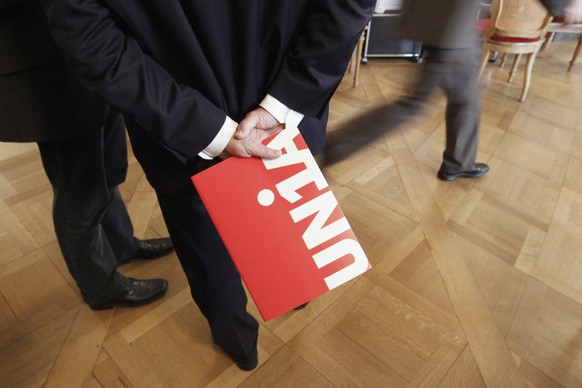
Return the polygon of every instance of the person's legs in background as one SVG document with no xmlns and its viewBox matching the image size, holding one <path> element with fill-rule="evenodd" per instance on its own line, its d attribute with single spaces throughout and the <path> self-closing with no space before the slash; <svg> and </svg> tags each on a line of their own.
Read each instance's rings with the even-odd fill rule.
<svg viewBox="0 0 582 388">
<path fill-rule="evenodd" d="M 162 296 L 167 288 L 167 281 L 160 279 L 137 281 L 126 277 L 117 271 L 117 259 L 101 223 L 109 209 L 111 199 L 116 196 L 108 187 L 103 157 L 104 153 L 103 130 L 101 132 L 85 138 L 38 143 L 41 156 L 45 171 L 53 187 L 54 196 L 53 207 L 53 218 L 57 239 L 68 268 L 78 286 L 85 301 L 93 308 L 108 308 L 116 305 L 135 306 L 150 302 Z"/>
<path fill-rule="evenodd" d="M 129 286 L 129 280 L 117 271 L 117 259 L 101 226 L 101 221 L 108 209 L 111 194 L 106 183 L 102 160 L 102 134 L 90 137 L 71 140 L 38 143 L 44 167 L 53 187 L 54 196 L 53 209 L 53 220 L 58 241 L 64 258 L 71 274 L 76 281 L 85 301 L 91 305 L 113 298 L 123 292 Z"/>
<path fill-rule="evenodd" d="M 128 257 L 137 250 L 137 243 L 134 238 L 134 230 L 127 209 L 117 187 L 125 181 L 128 167 L 127 154 L 127 146 L 125 124 L 122 114 L 110 107 L 105 119 L 103 137 L 103 153 L 104 177 L 106 185 L 109 205 L 102 218 L 101 225 L 115 256 L 118 260 Z"/>
<path fill-rule="evenodd" d="M 165 255 L 173 251 L 173 246 L 170 238 L 164 238 L 141 240 L 134 237 L 134 229 L 125 205 L 117 187 L 125 181 L 128 167 L 127 154 L 127 146 L 125 122 L 121 113 L 110 106 L 104 122 L 103 147 L 103 160 L 105 172 L 105 177 L 110 196 L 109 205 L 102 219 L 101 224 L 119 265 L 125 264 L 134 259 L 154 259 Z"/>
<path fill-rule="evenodd" d="M 379 138 L 397 129 L 410 120 L 416 115 L 420 114 L 434 91 L 440 87 L 447 72 L 446 63 L 441 63 L 433 56 L 431 48 L 425 48 L 423 56 L 425 58 L 420 65 L 417 79 L 410 86 L 410 91 L 403 96 L 388 104 L 374 108 L 357 118 L 344 124 L 340 128 L 327 133 L 325 152 L 322 158 L 322 165 L 327 166 L 337 163 L 362 149 Z"/>
<path fill-rule="evenodd" d="M 460 50 L 449 50 L 445 53 L 449 67 L 449 74 L 443 86 L 447 96 L 446 117 L 446 148 L 443 154 L 442 170 L 452 172 L 471 169 L 476 159 L 478 140 L 478 134 L 480 111 L 477 85 L 478 57 L 474 55 L 477 50 Z"/>
<path fill-rule="evenodd" d="M 479 46 L 474 47 L 461 49 L 436 50 L 434 54 L 440 63 L 445 63 L 447 69 L 441 85 L 447 96 L 446 116 L 446 147 L 443 153 L 443 161 L 437 175 L 440 179 L 448 181 L 461 177 L 475 178 L 485 175 L 490 168 L 484 163 L 476 163 L 480 118 L 480 100 L 478 84 L 478 77 L 480 53 Z"/>
</svg>

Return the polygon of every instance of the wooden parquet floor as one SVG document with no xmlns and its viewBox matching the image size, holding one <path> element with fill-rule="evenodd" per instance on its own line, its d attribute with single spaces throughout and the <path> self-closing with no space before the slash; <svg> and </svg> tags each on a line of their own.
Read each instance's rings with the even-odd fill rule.
<svg viewBox="0 0 582 388">
<path fill-rule="evenodd" d="M 166 277 L 171 283 L 165 299 L 141 308 L 93 312 L 83 303 L 58 250 L 51 219 L 51 191 L 34 144 L 0 144 L 0 387 L 421 387 L 518 387 L 581 387 L 582 377 L 582 62 L 566 73 L 574 42 L 551 44 L 537 59 L 528 99 L 519 104 L 522 76 L 519 72 L 511 85 L 505 82 L 509 69 L 488 64 L 483 80 L 483 108 L 478 161 L 490 163 L 491 172 L 483 179 L 442 182 L 435 178 L 444 145 L 444 99 L 437 94 L 423 113 L 393 132 L 374 141 L 346 159 L 325 169 L 326 177 L 374 267 L 368 273 L 311 302 L 307 308 L 261 324 L 259 344 L 260 366 L 253 372 L 242 372 L 213 345 L 207 324 L 190 297 L 187 283 L 174 254 L 151 262 L 132 262 L 120 270 L 133 277 Z M 349 73 L 332 100 L 330 133 L 358 116 L 403 94 L 419 67 L 410 61 L 376 59 L 361 67 L 359 87 L 353 89 Z M 139 237 L 165 236 L 167 232 L 154 195 L 134 157 L 130 156 L 129 174 L 121 189 Z M 249 310 L 260 317 L 252 301 Z"/>
</svg>

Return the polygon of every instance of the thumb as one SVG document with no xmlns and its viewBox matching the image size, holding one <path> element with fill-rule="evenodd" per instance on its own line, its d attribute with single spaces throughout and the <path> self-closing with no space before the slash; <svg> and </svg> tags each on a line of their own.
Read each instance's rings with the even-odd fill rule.
<svg viewBox="0 0 582 388">
<path fill-rule="evenodd" d="M 249 135 L 252 129 L 255 128 L 258 123 L 258 116 L 254 112 L 250 112 L 239 124 L 236 131 L 234 135 L 235 139 L 239 140 L 246 139 Z"/>
</svg>

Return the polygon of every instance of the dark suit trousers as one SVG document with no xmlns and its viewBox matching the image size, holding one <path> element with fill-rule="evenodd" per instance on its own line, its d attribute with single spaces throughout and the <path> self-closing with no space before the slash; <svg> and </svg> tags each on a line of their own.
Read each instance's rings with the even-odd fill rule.
<svg viewBox="0 0 582 388">
<path fill-rule="evenodd" d="M 176 252 L 188 280 L 193 298 L 209 323 L 215 343 L 236 361 L 244 362 L 253 358 L 257 353 L 258 323 L 246 310 L 247 298 L 238 272 L 190 179 L 191 176 L 217 162 L 204 160 L 197 158 L 184 165 L 173 154 L 151 138 L 134 124 L 128 121 L 128 129 L 134 153 L 142 166 L 151 185 L 156 191 L 161 209 Z M 224 190 L 228 190 L 228 182 L 224 182 Z"/>
<path fill-rule="evenodd" d="M 69 270 L 76 282 L 85 301 L 90 304 L 99 303 L 122 293 L 128 284 L 128 279 L 117 271 L 118 259 L 123 260 L 136 251 L 137 245 L 128 213 L 116 185 L 124 181 L 127 169 L 127 153 L 124 122 L 121 115 L 117 114 L 108 118 L 105 129 L 91 136 L 69 140 L 38 143 L 44 168 L 53 188 L 54 195 L 53 206 L 53 219 L 58 242 Z"/>
<path fill-rule="evenodd" d="M 463 171 L 471 168 L 476 161 L 478 142 L 478 132 L 480 116 L 480 100 L 478 82 L 479 63 L 481 54 L 480 49 L 476 43 L 475 47 L 464 49 L 442 49 L 426 46 L 420 79 L 415 85 L 411 95 L 400 103 L 407 105 L 411 113 L 424 104 L 433 92 L 439 88 L 445 92 L 447 100 L 446 105 L 446 147 L 444 151 L 441 169 L 447 172 Z"/>
</svg>

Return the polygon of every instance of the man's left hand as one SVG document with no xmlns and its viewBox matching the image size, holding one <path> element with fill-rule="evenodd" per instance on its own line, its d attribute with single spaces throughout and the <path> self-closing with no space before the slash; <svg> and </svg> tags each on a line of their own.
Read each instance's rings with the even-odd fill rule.
<svg viewBox="0 0 582 388">
<path fill-rule="evenodd" d="M 582 23 L 582 0 L 574 0 L 565 8 L 564 15 L 564 24 L 575 24 Z"/>
<path fill-rule="evenodd" d="M 262 143 L 265 139 L 278 133 L 284 128 L 273 116 L 264 109 L 260 107 L 248 113 L 244 119 L 240 122 L 233 136 L 220 157 L 224 159 L 230 156 L 252 157 L 252 156 L 270 159 L 280 156 L 281 151 L 264 146 Z"/>
</svg>

